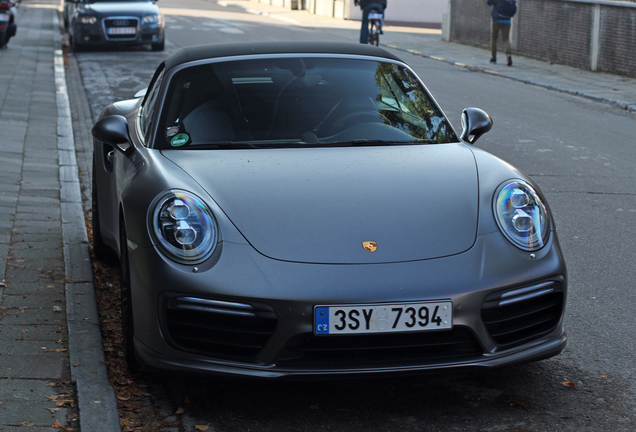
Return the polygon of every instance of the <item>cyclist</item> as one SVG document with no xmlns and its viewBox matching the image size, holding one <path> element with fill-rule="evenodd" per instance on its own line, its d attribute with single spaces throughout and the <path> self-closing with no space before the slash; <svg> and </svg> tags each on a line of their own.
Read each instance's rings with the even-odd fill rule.
<svg viewBox="0 0 636 432">
<path fill-rule="evenodd" d="M 368 44 L 368 35 L 369 31 L 368 24 L 368 16 L 371 9 L 376 9 L 381 12 L 384 18 L 384 11 L 387 6 L 387 0 L 354 0 L 354 4 L 358 6 L 362 9 L 362 21 L 360 35 L 360 43 L 364 44 Z"/>
</svg>

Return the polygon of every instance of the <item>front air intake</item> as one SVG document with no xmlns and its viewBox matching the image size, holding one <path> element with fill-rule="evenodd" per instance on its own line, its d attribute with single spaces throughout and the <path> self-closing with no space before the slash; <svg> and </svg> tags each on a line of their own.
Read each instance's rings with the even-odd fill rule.
<svg viewBox="0 0 636 432">
<path fill-rule="evenodd" d="M 497 345 L 504 349 L 511 348 L 541 338 L 554 330 L 559 322 L 564 304 L 564 295 L 561 284 L 555 280 L 493 293 L 487 296 L 482 306 L 482 319 L 490 335 Z"/>
<path fill-rule="evenodd" d="M 276 315 L 272 308 L 265 304 L 235 302 L 169 294 L 164 296 L 163 306 L 168 340 L 175 348 L 217 359 L 251 361 L 265 345 L 276 327 Z"/>
</svg>

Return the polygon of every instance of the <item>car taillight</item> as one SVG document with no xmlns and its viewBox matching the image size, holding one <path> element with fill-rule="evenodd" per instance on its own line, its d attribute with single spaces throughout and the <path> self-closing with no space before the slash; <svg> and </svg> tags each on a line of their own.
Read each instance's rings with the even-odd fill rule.
<svg viewBox="0 0 636 432">
<path fill-rule="evenodd" d="M 0 2 L 0 9 L 5 10 L 10 9 L 11 7 L 10 3 L 5 1 L 1 1 L 3 2 Z"/>
</svg>

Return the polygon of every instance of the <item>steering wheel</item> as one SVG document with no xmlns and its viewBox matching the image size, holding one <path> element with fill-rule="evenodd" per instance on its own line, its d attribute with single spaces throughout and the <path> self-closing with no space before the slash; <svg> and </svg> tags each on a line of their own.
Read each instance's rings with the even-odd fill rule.
<svg viewBox="0 0 636 432">
<path fill-rule="evenodd" d="M 333 123 L 329 129 L 329 135 L 332 135 L 357 124 L 363 123 L 376 122 L 383 123 L 388 120 L 385 116 L 376 111 L 356 111 L 348 114 L 340 118 Z"/>
</svg>

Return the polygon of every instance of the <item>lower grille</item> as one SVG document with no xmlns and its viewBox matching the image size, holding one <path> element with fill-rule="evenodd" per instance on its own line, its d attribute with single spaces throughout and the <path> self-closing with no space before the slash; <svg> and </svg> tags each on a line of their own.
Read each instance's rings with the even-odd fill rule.
<svg viewBox="0 0 636 432">
<path fill-rule="evenodd" d="M 274 310 L 267 305 L 262 304 L 229 302 L 182 296 L 175 294 L 164 295 L 165 326 L 169 342 L 178 349 L 218 359 L 230 360 L 251 361 L 265 345 L 275 329 L 277 320 Z"/>
<path fill-rule="evenodd" d="M 482 307 L 481 317 L 493 340 L 502 348 L 506 349 L 538 339 L 548 334 L 554 330 L 560 321 L 564 304 L 564 295 L 561 284 L 555 281 L 549 281 L 540 284 L 494 293 L 487 296 Z"/>
<path fill-rule="evenodd" d="M 452 330 L 437 332 L 402 333 L 344 336 L 316 336 L 312 334 L 298 335 L 289 341 L 276 363 L 288 367 L 315 367 L 321 369 L 333 369 L 351 367 L 394 367 L 430 364 L 441 362 L 460 362 L 480 357 L 483 353 L 471 333 L 464 328 L 456 327 Z"/>
</svg>

